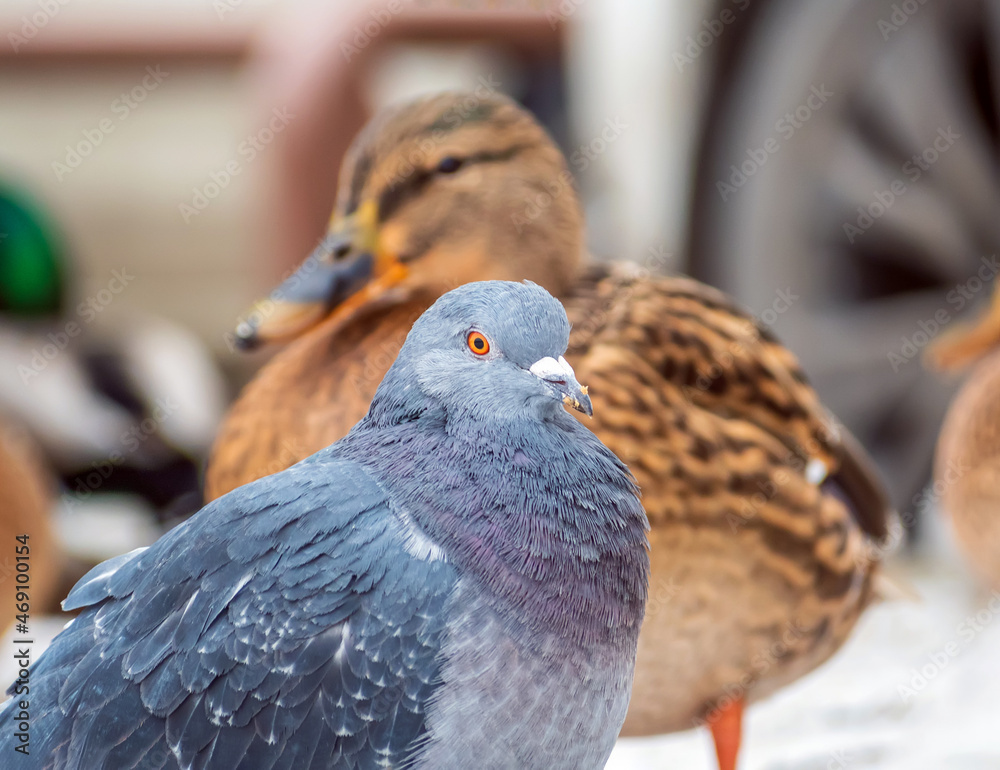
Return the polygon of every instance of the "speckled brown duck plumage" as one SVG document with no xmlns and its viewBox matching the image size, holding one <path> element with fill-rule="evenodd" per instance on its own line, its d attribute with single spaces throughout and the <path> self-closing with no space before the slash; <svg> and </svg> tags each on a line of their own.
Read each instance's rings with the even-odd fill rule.
<svg viewBox="0 0 1000 770">
<path fill-rule="evenodd" d="M 994 589 L 1000 589 L 1000 291 L 996 290 L 990 308 L 975 325 L 956 329 L 938 340 L 928 353 L 929 363 L 938 369 L 955 370 L 976 364 L 947 411 L 938 442 L 935 461 L 935 475 L 943 511 L 950 521 L 958 543 L 976 573 Z"/>
<path fill-rule="evenodd" d="M 651 524 L 652 579 L 630 710 L 623 735 L 639 735 L 681 730 L 706 722 L 714 729 L 721 767 L 734 767 L 741 706 L 816 667 L 839 647 L 874 594 L 873 578 L 887 530 L 887 501 L 864 453 L 831 421 L 788 350 L 726 296 L 691 279 L 644 276 L 627 267 L 582 269 L 583 222 L 564 158 L 533 118 L 506 98 L 444 94 L 378 116 L 358 137 L 343 165 L 337 208 L 326 241 L 280 292 L 284 298 L 260 324 L 239 329 L 247 343 L 295 338 L 243 391 L 220 432 L 207 473 L 210 498 L 297 461 L 342 436 L 362 414 L 415 317 L 446 289 L 466 281 L 501 278 L 535 280 L 563 299 L 574 327 L 567 356 L 590 389 L 595 415 L 588 424 L 635 472 Z"/>
</svg>

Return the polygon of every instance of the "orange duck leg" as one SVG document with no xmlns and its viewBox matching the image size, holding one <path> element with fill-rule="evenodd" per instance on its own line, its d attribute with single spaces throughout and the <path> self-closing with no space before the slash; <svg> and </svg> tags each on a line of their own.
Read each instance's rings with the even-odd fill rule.
<svg viewBox="0 0 1000 770">
<path fill-rule="evenodd" d="M 718 710 L 715 721 L 711 722 L 711 731 L 715 746 L 719 770 L 736 770 L 742 734 L 742 720 L 744 708 L 744 700 L 740 697 Z"/>
</svg>

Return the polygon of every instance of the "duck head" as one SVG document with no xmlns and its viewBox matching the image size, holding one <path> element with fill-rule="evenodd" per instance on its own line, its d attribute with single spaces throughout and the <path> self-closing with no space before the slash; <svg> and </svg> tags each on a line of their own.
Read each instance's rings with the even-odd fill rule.
<svg viewBox="0 0 1000 770">
<path fill-rule="evenodd" d="M 379 113 L 356 137 L 342 164 L 336 206 L 323 240 L 307 260 L 236 331 L 238 343 L 247 348 L 294 339 L 333 315 L 343 316 L 392 292 L 404 296 L 418 291 L 436 297 L 464 283 L 486 280 L 533 281 L 558 296 L 572 284 L 583 246 L 583 220 L 572 177 L 562 153 L 534 117 L 505 96 L 446 92 Z"/>
</svg>

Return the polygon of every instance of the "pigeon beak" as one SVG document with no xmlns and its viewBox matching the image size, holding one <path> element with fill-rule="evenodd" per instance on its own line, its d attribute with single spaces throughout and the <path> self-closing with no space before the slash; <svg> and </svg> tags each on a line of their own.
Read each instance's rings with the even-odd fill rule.
<svg viewBox="0 0 1000 770">
<path fill-rule="evenodd" d="M 265 299 L 257 302 L 235 331 L 237 347 L 248 350 L 270 343 L 289 341 L 301 335 L 337 311 L 337 316 L 343 316 L 402 281 L 408 272 L 393 255 L 381 253 L 378 247 L 378 210 L 375 201 L 368 201 L 360 206 L 353 215 L 332 218 L 328 231 L 319 245 L 303 264 Z"/>
<path fill-rule="evenodd" d="M 529 369 L 531 373 L 543 381 L 554 391 L 554 395 L 561 399 L 563 403 L 589 416 L 593 416 L 593 410 L 587 387 L 580 385 L 572 368 L 563 356 L 559 356 L 558 360 L 551 357 L 545 357 L 534 363 Z"/>
</svg>

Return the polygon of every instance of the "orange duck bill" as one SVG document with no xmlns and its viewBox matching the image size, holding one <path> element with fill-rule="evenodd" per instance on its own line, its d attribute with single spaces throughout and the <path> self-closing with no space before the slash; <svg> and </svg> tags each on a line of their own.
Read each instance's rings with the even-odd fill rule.
<svg viewBox="0 0 1000 770">
<path fill-rule="evenodd" d="M 319 245 L 299 267 L 266 298 L 255 303 L 246 321 L 241 322 L 235 332 L 237 346 L 247 351 L 267 344 L 287 342 L 303 334 L 332 315 L 345 316 L 401 282 L 407 275 L 407 270 L 394 255 L 383 252 L 378 248 L 378 211 L 375 202 L 363 203 L 352 215 L 333 218 L 328 231 Z"/>
</svg>

